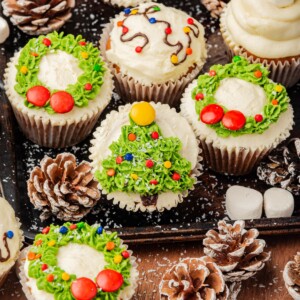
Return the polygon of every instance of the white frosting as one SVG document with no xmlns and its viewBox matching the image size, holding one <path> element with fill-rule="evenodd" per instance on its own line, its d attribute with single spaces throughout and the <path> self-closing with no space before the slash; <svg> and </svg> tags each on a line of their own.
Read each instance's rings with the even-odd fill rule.
<svg viewBox="0 0 300 300">
<path fill-rule="evenodd" d="M 239 220 L 256 219 L 261 218 L 262 213 L 263 201 L 263 197 L 261 193 L 253 189 L 241 186 L 235 185 L 229 188 L 226 193 L 226 208 L 228 216 L 233 220 Z"/>
<path fill-rule="evenodd" d="M 5 42 L 5 41 L 9 36 L 10 32 L 8 24 L 6 20 L 1 17 L 0 18 L 0 44 L 4 42 Z"/>
<path fill-rule="evenodd" d="M 295 0 L 267 0 L 269 1 L 273 4 L 279 7 L 285 7 L 289 6 L 293 4 Z"/>
<path fill-rule="evenodd" d="M 256 56 L 263 58 L 282 58 L 300 55 L 300 0 L 296 0 L 288 6 L 281 7 L 278 3 L 283 1 L 241 0 L 233 0 L 229 3 L 225 13 L 225 18 L 222 18 L 222 22 L 231 38 L 237 45 L 241 46 Z"/>
<path fill-rule="evenodd" d="M 42 57 L 39 66 L 38 79 L 44 84 L 48 87 L 54 90 L 65 90 L 69 84 L 75 84 L 77 81 L 79 76 L 83 74 L 83 70 L 78 67 L 79 60 L 72 55 L 60 50 L 57 51 L 52 53 L 49 53 Z"/>
<path fill-rule="evenodd" d="M 215 94 L 215 98 L 219 104 L 225 106 L 229 110 L 238 110 L 247 116 L 258 114 L 263 112 L 263 109 L 267 102 L 267 98 L 263 88 L 259 86 L 241 79 L 235 78 L 226 78 L 220 81 L 220 85 L 217 90 Z"/>
<path fill-rule="evenodd" d="M 152 1 L 150 0 L 104 0 L 105 3 L 111 3 L 112 5 L 116 5 L 121 7 L 121 6 L 123 7 L 136 6 L 141 3 L 146 2 Z"/>
<path fill-rule="evenodd" d="M 272 218 L 289 217 L 291 216 L 294 210 L 294 198 L 292 194 L 288 191 L 284 189 L 274 187 L 267 190 L 264 194 L 264 207 L 265 213 L 268 218 Z"/>
<path fill-rule="evenodd" d="M 10 270 L 10 269 L 14 264 L 16 260 L 19 253 L 22 236 L 19 228 L 19 224 L 15 217 L 15 213 L 13 209 L 6 200 L 0 197 L 0 248 L 2 257 L 7 257 L 7 251 L 4 246 L 2 238 L 4 234 L 8 231 L 13 231 L 14 235 L 12 239 L 7 238 L 8 245 L 10 252 L 10 258 L 4 262 L 0 262 L 0 276 L 6 272 Z"/>
<path fill-rule="evenodd" d="M 287 110 L 281 114 L 277 122 L 271 124 L 269 128 L 261 134 L 256 133 L 252 134 L 246 134 L 236 137 L 230 136 L 226 138 L 223 138 L 217 135 L 216 131 L 199 120 L 199 116 L 196 114 L 194 101 L 191 96 L 192 90 L 197 86 L 197 82 L 195 79 L 187 88 L 182 99 L 181 112 L 189 121 L 192 125 L 197 135 L 208 140 L 206 142 L 213 141 L 214 146 L 221 148 L 226 147 L 230 149 L 239 148 L 249 148 L 254 150 L 262 148 L 268 148 L 270 149 L 277 146 L 280 142 L 289 136 L 289 132 L 292 128 L 293 122 L 293 110 L 291 105 L 289 105 Z"/>
<path fill-rule="evenodd" d="M 189 68 L 196 64 L 202 66 L 207 56 L 205 47 L 204 32 L 203 26 L 198 21 L 194 20 L 199 29 L 199 38 L 195 38 L 191 31 L 190 35 L 192 40 L 191 47 L 193 51 L 184 62 L 174 66 L 171 61 L 171 57 L 178 47 L 170 47 L 164 43 L 166 24 L 158 22 L 152 25 L 143 15 L 138 15 L 128 18 L 124 24 L 129 30 L 125 37 L 131 37 L 137 33 L 144 33 L 148 37 L 149 43 L 144 48 L 141 53 L 136 53 L 135 48 L 143 44 L 145 40 L 140 37 L 128 42 L 122 42 L 120 38 L 122 31 L 122 27 L 117 27 L 117 22 L 124 20 L 124 13 L 122 13 L 114 19 L 114 27 L 110 35 L 111 45 L 111 49 L 106 51 L 107 58 L 110 62 L 119 66 L 122 73 L 130 76 L 139 82 L 147 85 L 164 83 L 170 80 L 174 81 L 178 79 L 189 72 Z M 162 10 L 151 14 L 148 16 L 171 23 L 172 34 L 168 35 L 168 41 L 173 44 L 177 44 L 180 41 L 183 45 L 183 49 L 178 55 L 179 61 L 184 57 L 188 42 L 188 35 L 184 33 L 183 28 L 188 25 L 187 20 L 190 17 L 185 13 L 174 8 L 167 7 L 162 4 L 158 4 Z M 156 4 L 152 2 L 139 5 L 139 11 L 144 12 L 147 8 Z"/>
</svg>

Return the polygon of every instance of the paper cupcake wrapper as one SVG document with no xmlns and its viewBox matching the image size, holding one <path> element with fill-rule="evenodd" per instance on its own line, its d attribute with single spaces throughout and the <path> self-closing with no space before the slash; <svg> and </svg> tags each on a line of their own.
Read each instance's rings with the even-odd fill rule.
<svg viewBox="0 0 300 300">
<path fill-rule="evenodd" d="M 129 299 L 127 300 L 131 299 L 134 294 L 138 284 L 139 272 L 137 269 L 138 266 L 136 257 L 131 255 L 134 253 L 130 250 L 127 250 L 128 245 L 124 244 L 122 239 L 120 245 L 120 246 L 125 248 L 131 256 L 127 259 L 130 259 L 131 265 L 132 266 L 130 280 L 129 278 L 130 285 L 124 288 L 121 292 L 121 294 L 122 298 L 118 297 L 118 300 Z M 22 286 L 22 289 L 27 299 L 28 300 L 39 300 L 34 297 L 28 285 L 27 286 L 28 279 L 25 273 L 24 267 L 27 255 L 28 252 L 31 246 L 28 246 L 21 251 L 19 258 L 16 265 L 16 272 Z"/>
<path fill-rule="evenodd" d="M 102 0 L 104 3 L 109 4 L 112 6 L 117 7 L 131 7 L 138 6 L 139 4 L 152 1 L 154 2 L 157 0 Z"/>
<path fill-rule="evenodd" d="M 295 58 L 287 59 L 283 58 L 274 60 L 270 59 L 262 58 L 257 57 L 247 51 L 242 47 L 236 44 L 233 40 L 226 28 L 226 24 L 225 20 L 226 16 L 226 7 L 221 15 L 220 22 L 220 28 L 222 36 L 225 42 L 225 45 L 227 49 L 227 53 L 230 59 L 234 56 L 237 55 L 245 57 L 249 62 L 254 63 L 260 63 L 269 69 L 270 73 L 269 77 L 274 81 L 282 84 L 287 87 L 290 87 L 296 84 L 300 79 L 300 55 Z"/>
<path fill-rule="evenodd" d="M 198 75 L 202 68 L 203 64 L 199 65 L 195 65 L 193 70 L 190 73 L 186 74 L 179 79 L 175 81 L 168 81 L 162 84 L 157 84 L 153 83 L 150 87 L 139 82 L 133 78 L 125 74 L 120 73 L 114 68 L 112 63 L 107 59 L 106 54 L 106 48 L 107 42 L 109 38 L 110 33 L 113 28 L 113 19 L 111 22 L 106 24 L 100 39 L 100 48 L 101 54 L 113 73 L 115 81 L 115 85 L 118 92 L 123 99 L 130 103 L 138 101 L 152 101 L 156 103 L 159 102 L 166 104 L 169 104 L 172 108 L 178 103 L 183 92 L 186 86 Z"/>
<path fill-rule="evenodd" d="M 51 115 L 39 116 L 35 116 L 33 111 L 29 111 L 25 106 L 23 102 L 16 98 L 14 94 L 10 92 L 12 82 L 9 81 L 9 76 L 10 68 L 14 67 L 13 61 L 17 58 L 13 57 L 6 70 L 5 69 L 4 79 L 6 94 L 11 104 L 17 121 L 21 130 L 29 140 L 41 146 L 53 148 L 61 148 L 74 145 L 85 139 L 94 127 L 100 115 L 110 101 L 111 99 L 113 87 L 112 75 L 107 68 L 107 75 L 106 75 L 108 82 L 103 93 L 103 98 L 100 103 L 89 110 L 88 113 L 84 113 L 79 117 L 77 116 L 72 118 L 70 115 L 62 116 L 63 119 L 59 121 L 53 121 Z"/>
</svg>

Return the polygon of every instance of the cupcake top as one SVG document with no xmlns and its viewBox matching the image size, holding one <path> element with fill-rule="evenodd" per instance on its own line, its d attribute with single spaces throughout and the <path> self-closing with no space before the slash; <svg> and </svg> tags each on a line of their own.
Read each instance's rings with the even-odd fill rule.
<svg viewBox="0 0 300 300">
<path fill-rule="evenodd" d="M 66 223 L 62 226 L 58 226 L 52 225 L 43 229 L 42 233 L 37 235 L 32 246 L 28 250 L 24 267 L 25 275 L 27 279 L 26 285 L 30 288 L 31 295 L 36 299 L 40 300 L 81 299 L 104 299 L 108 300 L 121 299 L 130 299 L 134 293 L 138 274 L 136 267 L 135 259 L 132 254 L 123 243 L 121 239 L 117 237 L 117 233 L 112 233 L 105 231 L 102 227 L 97 224 L 90 226 L 86 223 L 82 222 L 76 224 Z"/>
<path fill-rule="evenodd" d="M 203 65 L 206 58 L 206 53 L 204 37 L 204 30 L 201 24 L 183 12 L 174 8 L 164 6 L 163 4 L 156 4 L 151 2 L 142 4 L 135 8 L 125 10 L 113 20 L 113 28 L 110 34 L 110 40 L 107 45 L 106 56 L 111 63 L 118 66 L 123 74 L 127 74 L 143 84 L 147 85 L 163 83 L 170 80 L 174 81 L 185 75 L 196 65 Z"/>
<path fill-rule="evenodd" d="M 15 213 L 13 209 L 6 200 L 0 197 L 0 275 L 9 270 L 14 264 L 19 252 L 22 242 L 22 236 L 20 230 L 20 225 L 15 216 Z"/>
<path fill-rule="evenodd" d="M 233 0 L 228 4 L 223 21 L 229 34 L 234 42 L 240 46 L 244 47 L 248 51 L 257 56 L 264 58 L 280 58 L 291 57 L 300 55 L 300 0 Z"/>
<path fill-rule="evenodd" d="M 104 0 L 104 2 L 109 3 L 111 3 L 112 5 L 123 6 L 121 7 L 135 6 L 141 3 L 148 2 L 152 1 L 150 0 Z"/>
</svg>

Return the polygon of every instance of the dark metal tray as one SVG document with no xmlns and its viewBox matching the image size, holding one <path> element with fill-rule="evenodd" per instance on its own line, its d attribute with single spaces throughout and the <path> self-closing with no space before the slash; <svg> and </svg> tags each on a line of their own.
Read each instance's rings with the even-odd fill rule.
<svg viewBox="0 0 300 300">
<path fill-rule="evenodd" d="M 262 191 L 269 187 L 259 180 L 255 173 L 242 177 L 220 175 L 206 169 L 199 178 L 195 189 L 178 207 L 162 213 L 153 213 L 129 212 L 113 205 L 103 196 L 99 204 L 84 220 L 90 223 L 99 222 L 104 226 L 117 230 L 125 241 L 139 243 L 145 242 L 152 243 L 160 242 L 196 240 L 202 237 L 208 229 L 216 226 L 216 222 L 225 217 L 224 208 L 224 194 L 229 185 L 238 184 L 255 188 Z M 0 46 L 0 115 L 0 175 L 5 197 L 10 201 L 21 221 L 26 238 L 31 239 L 43 227 L 53 222 L 63 223 L 55 219 L 49 219 L 43 223 L 39 220 L 39 212 L 35 211 L 28 198 L 26 184 L 30 171 L 45 155 L 54 156 L 60 152 L 69 151 L 75 154 L 79 160 L 88 160 L 88 150 L 90 143 L 91 135 L 81 144 L 65 149 L 55 150 L 40 147 L 27 140 L 19 130 L 3 88 L 3 73 L 7 62 L 18 48 L 24 46 L 30 37 L 11 27 L 11 34 L 6 43 Z M 100 1 L 77 0 L 77 7 L 70 22 L 61 29 L 67 33 L 82 34 L 85 38 L 97 44 L 104 24 L 120 10 L 104 4 Z M 186 11 L 205 25 L 209 51 L 209 57 L 205 70 L 212 64 L 227 62 L 223 43 L 218 28 L 218 20 L 212 19 L 199 0 L 166 0 L 161 2 Z M 300 233 L 300 200 L 298 196 L 294 214 L 291 218 L 269 219 L 264 218 L 247 222 L 247 226 L 255 226 L 264 234 Z M 296 117 L 296 123 L 292 135 L 300 137 L 300 83 L 289 90 Z M 98 124 L 105 118 L 106 113 L 124 103 L 115 94 L 113 99 L 103 114 Z"/>
</svg>

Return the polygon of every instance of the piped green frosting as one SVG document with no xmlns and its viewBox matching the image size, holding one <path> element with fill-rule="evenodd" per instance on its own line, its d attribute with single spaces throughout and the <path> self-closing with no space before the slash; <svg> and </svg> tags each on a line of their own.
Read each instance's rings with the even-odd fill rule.
<svg viewBox="0 0 300 300">
<path fill-rule="evenodd" d="M 192 97 L 195 101 L 195 109 L 198 116 L 204 107 L 210 104 L 218 104 L 214 96 L 222 80 L 226 78 L 238 78 L 260 86 L 265 91 L 267 102 L 262 113 L 263 119 L 261 122 L 256 122 L 254 116 L 246 116 L 246 125 L 241 129 L 236 131 L 225 128 L 221 122 L 207 126 L 215 130 L 218 135 L 222 137 L 237 136 L 248 134 L 258 133 L 260 134 L 267 130 L 272 123 L 276 122 L 281 114 L 288 109 L 289 98 L 286 90 L 282 85 L 275 83 L 270 79 L 268 78 L 269 72 L 262 64 L 251 64 L 244 58 L 239 56 L 235 56 L 232 63 L 224 65 L 214 65 L 209 69 L 215 71 L 216 75 L 212 76 L 208 73 L 198 76 L 197 85 L 192 92 Z M 205 96 L 203 100 L 196 101 L 195 97 L 198 93 L 201 93 Z M 262 75 L 259 79 L 254 75 L 255 71 L 260 71 Z M 277 104 L 275 106 L 272 102 L 273 100 L 277 100 Z M 224 113 L 228 111 L 223 105 Z M 279 87 L 279 91 L 275 91 Z"/>
</svg>

